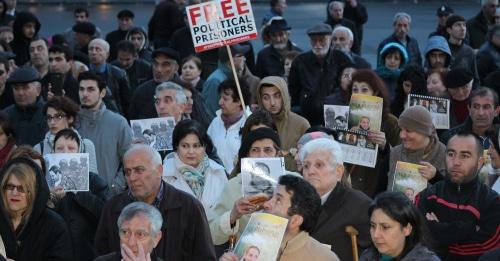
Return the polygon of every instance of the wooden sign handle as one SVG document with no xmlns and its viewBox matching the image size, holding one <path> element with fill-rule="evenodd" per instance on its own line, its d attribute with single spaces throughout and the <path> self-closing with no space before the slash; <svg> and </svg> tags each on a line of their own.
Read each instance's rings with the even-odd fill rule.
<svg viewBox="0 0 500 261">
<path fill-rule="evenodd" d="M 237 74 L 233 59 L 232 54 L 232 52 L 230 48 L 230 45 L 226 45 L 227 50 L 231 66 L 232 72 L 233 72 L 233 76 L 235 80 L 238 92 L 243 111 L 243 117 L 247 118 L 246 114 L 245 109 L 246 111 L 246 105 L 244 101 L 239 82 L 238 74 Z"/>
</svg>

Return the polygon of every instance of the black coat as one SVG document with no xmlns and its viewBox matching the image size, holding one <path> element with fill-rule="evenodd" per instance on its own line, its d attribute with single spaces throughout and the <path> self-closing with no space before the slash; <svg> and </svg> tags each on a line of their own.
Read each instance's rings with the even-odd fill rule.
<svg viewBox="0 0 500 261">
<path fill-rule="evenodd" d="M 285 72 L 284 67 L 284 63 L 285 59 L 272 45 L 268 45 L 268 46 L 264 48 L 258 53 L 257 58 L 257 62 L 255 71 L 255 75 L 261 78 L 269 76 L 278 76 L 283 77 Z M 296 51 L 300 53 L 303 51 L 299 48 L 289 40 L 287 44 L 286 51 L 288 52 L 292 51 Z"/>
<path fill-rule="evenodd" d="M 16 17 L 13 24 L 13 32 L 14 38 L 10 45 L 12 47 L 12 51 L 16 54 L 15 61 L 16 65 L 19 66 L 23 65 L 29 61 L 30 59 L 29 47 L 31 40 L 27 38 L 23 33 L 23 26 L 32 21 L 35 25 L 35 33 L 34 37 L 36 37 L 41 27 L 40 23 L 36 16 L 29 12 L 19 12 Z"/>
<path fill-rule="evenodd" d="M 112 64 L 126 71 L 127 76 L 129 81 L 130 89 L 130 94 L 132 94 L 135 89 L 140 85 L 145 82 L 153 78 L 152 72 L 152 68 L 150 63 L 138 57 L 134 62 L 129 68 L 122 68 L 121 63 L 116 60 L 112 62 Z"/>
<path fill-rule="evenodd" d="M 215 260 L 215 254 L 207 219 L 203 206 L 198 200 L 188 194 L 173 187 L 165 182 L 163 182 L 163 198 L 159 204 L 158 208 L 162 215 L 164 221 L 161 229 L 163 236 L 154 251 L 159 257 L 167 261 L 187 260 L 198 261 L 206 261 Z M 120 250 L 120 241 L 116 222 L 122 209 L 127 205 L 135 201 L 127 191 L 113 197 L 105 204 L 96 235 L 95 242 L 96 251 L 98 255 L 102 255 Z"/>
<path fill-rule="evenodd" d="M 94 242 L 95 234 L 104 203 L 108 198 L 108 191 L 106 181 L 101 177 L 94 173 L 89 173 L 89 192 L 66 193 L 64 197 L 56 203 L 55 209 L 64 219 L 67 222 L 70 233 L 72 243 L 74 250 L 74 260 L 91 260 L 95 257 Z"/>
<path fill-rule="evenodd" d="M 70 69 L 65 75 L 63 85 L 63 89 L 65 93 L 65 96 L 69 98 L 75 102 L 75 103 L 80 104 L 79 95 L 79 85 L 78 81 L 74 78 L 72 73 Z M 48 86 L 50 79 L 50 74 L 51 73 L 47 74 L 41 79 L 42 91 L 41 93 L 44 100 L 47 100 L 48 90 Z"/>
<path fill-rule="evenodd" d="M 72 260 L 72 249 L 70 236 L 64 221 L 58 214 L 46 207 L 49 196 L 49 189 L 47 183 L 41 170 L 33 161 L 23 158 L 17 158 L 5 166 L 0 175 L 2 179 L 5 174 L 5 170 L 13 163 L 22 163 L 30 165 L 36 172 L 36 193 L 32 213 L 22 229 L 17 234 L 11 229 L 12 225 L 10 219 L 5 216 L 3 201 L 0 201 L 0 206 L 1 212 L 0 219 L 0 233 L 5 246 L 7 257 L 16 261 L 51 260 Z M 2 192 L 5 191 L 2 187 Z"/>
<path fill-rule="evenodd" d="M 107 68 L 103 74 L 101 74 L 104 78 L 106 82 L 107 86 L 107 92 L 104 101 L 108 109 L 112 110 L 121 114 L 125 116 L 128 111 L 130 100 L 131 91 L 127 75 L 125 71 L 111 64 L 107 63 Z M 116 108 L 113 108 L 113 106 L 108 106 L 112 103 L 116 104 Z"/>
<path fill-rule="evenodd" d="M 109 43 L 110 47 L 110 54 L 108 60 L 108 61 L 112 61 L 116 59 L 117 57 L 117 51 L 116 46 L 121 40 L 125 40 L 127 35 L 128 31 L 123 31 L 119 29 L 116 30 L 111 32 L 106 35 L 105 40 Z"/>
<path fill-rule="evenodd" d="M 152 79 L 138 86 L 134 91 L 132 95 L 131 101 L 128 114 L 130 120 L 140 119 L 155 118 L 158 116 L 154 105 L 154 99 L 155 91 L 156 87 L 161 84 Z"/>
<path fill-rule="evenodd" d="M 18 145 L 27 144 L 33 146 L 41 141 L 44 137 L 47 130 L 47 125 L 43 113 L 43 108 L 44 104 L 43 100 L 39 97 L 37 101 L 34 105 L 27 107 L 22 108 L 14 104 L 6 108 L 4 111 L 8 114 L 11 125 L 16 131 L 16 142 Z"/>
</svg>

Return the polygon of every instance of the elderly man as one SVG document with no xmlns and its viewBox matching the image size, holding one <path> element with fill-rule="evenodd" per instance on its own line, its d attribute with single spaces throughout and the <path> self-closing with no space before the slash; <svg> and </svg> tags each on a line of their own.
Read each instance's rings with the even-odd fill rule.
<svg viewBox="0 0 500 261">
<path fill-rule="evenodd" d="M 379 53 L 386 44 L 390 42 L 397 42 L 405 47 L 409 55 L 409 63 L 416 64 L 422 66 L 422 59 L 419 47 L 418 42 L 415 38 L 409 36 L 410 27 L 411 21 L 411 17 L 408 13 L 400 12 L 395 14 L 393 21 L 393 25 L 394 31 L 392 35 L 382 41 L 378 46 L 377 53 Z M 377 64 L 380 64 L 380 61 L 377 61 Z"/>
<path fill-rule="evenodd" d="M 354 62 L 354 67 L 358 69 L 371 69 L 371 64 L 367 61 L 361 56 L 351 51 L 354 39 L 354 36 L 352 32 L 349 28 L 342 26 L 336 26 L 332 33 L 332 46 L 334 49 L 343 51 L 350 55 Z"/>
<path fill-rule="evenodd" d="M 498 124 L 494 124 L 494 120 L 498 116 L 499 108 L 499 100 L 497 92 L 494 91 L 486 87 L 481 87 L 474 90 L 470 95 L 468 100 L 469 106 L 468 105 L 469 116 L 464 123 L 453 128 L 442 134 L 440 140 L 445 144 L 457 133 L 465 131 L 473 133 L 482 139 L 482 143 L 485 150 L 487 150 L 490 146 L 489 138 L 487 138 L 487 131 L 493 131 L 500 127 Z"/>
<path fill-rule="evenodd" d="M 499 6 L 499 0 L 481 0 L 481 10 L 476 16 L 472 18 L 467 21 L 467 33 L 469 37 L 469 45 L 474 49 L 478 49 L 485 41 L 487 33 L 489 28 L 495 24 L 495 18 L 494 18 L 496 10 Z"/>
<path fill-rule="evenodd" d="M 165 260 L 195 260 L 203 261 L 216 259 L 210 233 L 203 206 L 196 198 L 178 190 L 162 180 L 163 167 L 160 154 L 146 144 L 136 144 L 129 149 L 123 157 L 123 163 L 125 175 L 129 190 L 113 197 L 105 204 L 96 235 L 95 245 L 97 253 L 101 255 L 120 250 L 119 228 L 114 225 L 121 210 L 128 204 L 135 201 L 140 201 L 156 207 L 161 213 L 163 218 L 163 223 L 161 231 L 163 235 L 155 249 L 157 256 Z"/>
<path fill-rule="evenodd" d="M 157 117 L 154 102 L 154 98 L 156 87 L 160 84 L 178 78 L 177 73 L 179 67 L 180 59 L 179 53 L 173 49 L 164 47 L 156 49 L 152 54 L 152 60 L 153 58 L 152 67 L 153 79 L 147 81 L 138 86 L 134 91 L 132 97 L 128 115 L 130 119 L 140 119 L 153 118 Z"/>
<path fill-rule="evenodd" d="M 156 110 L 158 117 L 174 117 L 176 124 L 183 119 L 183 114 L 187 100 L 187 98 L 181 86 L 173 82 L 164 82 L 156 87 L 156 92 L 154 96 L 154 102 Z"/>
<path fill-rule="evenodd" d="M 357 34 L 357 30 L 355 25 L 353 21 L 352 21 L 343 17 L 345 3 L 339 0 L 335 0 L 328 3 L 327 16 L 327 20 L 324 22 L 328 24 L 333 28 L 339 26 L 343 26 L 349 28 L 353 34 L 353 43 L 350 49 L 355 53 L 360 54 L 360 45 L 359 40 Z"/>
<path fill-rule="evenodd" d="M 18 145 L 25 144 L 33 146 L 42 140 L 46 132 L 46 127 L 45 118 L 43 112 L 44 100 L 40 97 L 41 89 L 40 78 L 38 73 L 33 67 L 27 66 L 23 66 L 14 70 L 7 80 L 7 84 L 11 84 L 15 103 L 6 108 L 5 111 L 9 116 L 10 122 L 17 134 L 16 141 Z"/>
<path fill-rule="evenodd" d="M 121 212 L 118 218 L 117 223 L 120 242 L 120 252 L 115 252 L 96 258 L 95 261 L 103 261 L 122 260 L 145 260 L 160 261 L 161 259 L 155 255 L 154 250 L 162 237 L 162 233 L 161 228 L 163 223 L 163 219 L 159 210 L 152 206 L 143 202 L 133 202 L 126 206 Z"/>
<path fill-rule="evenodd" d="M 274 17 L 268 28 L 271 44 L 261 50 L 257 56 L 256 71 L 255 75 L 262 78 L 269 76 L 284 76 L 285 72 L 283 64 L 285 59 L 286 53 L 293 51 L 302 52 L 302 50 L 295 45 L 289 38 L 291 28 L 285 19 L 280 17 Z"/>
<path fill-rule="evenodd" d="M 300 156 L 302 163 L 304 179 L 310 183 L 315 188 L 321 199 L 321 212 L 318 220 L 313 230 L 311 230 L 311 236 L 324 244 L 330 245 L 332 250 L 339 256 L 340 260 L 353 260 L 350 235 L 345 232 L 346 226 L 352 226 L 359 232 L 358 239 L 358 250 L 361 251 L 365 248 L 369 247 L 371 243 L 369 232 L 369 226 L 368 209 L 371 203 L 371 199 L 361 192 L 350 188 L 343 183 L 342 178 L 344 172 L 343 157 L 343 153 L 339 144 L 335 141 L 324 138 L 318 138 L 307 143 L 300 149 Z"/>
<path fill-rule="evenodd" d="M 480 180 L 478 174 L 483 164 L 483 147 L 480 140 L 475 135 L 468 132 L 459 132 L 448 141 L 446 155 L 446 178 L 428 187 L 419 194 L 416 199 L 416 204 L 425 216 L 431 232 L 436 242 L 437 252 L 443 260 L 476 260 L 487 251 L 497 249 L 500 241 L 500 206 L 499 195 Z"/>
<path fill-rule="evenodd" d="M 333 93 L 337 87 L 337 83 L 339 69 L 353 64 L 353 61 L 344 52 L 337 50 L 330 50 L 332 35 L 332 28 L 327 24 L 321 23 L 309 28 L 307 32 L 309 36 L 312 49 L 309 51 L 301 54 L 295 58 L 290 69 L 289 84 L 292 108 L 293 112 L 298 112 L 307 119 L 312 126 L 317 125 L 323 125 L 323 110 L 324 98 Z"/>
<path fill-rule="evenodd" d="M 285 218 L 289 220 L 281 245 L 277 261 L 300 261 L 304 260 L 327 261 L 335 261 L 340 260 L 335 254 L 322 244 L 310 236 L 309 233 L 314 227 L 320 212 L 320 199 L 313 186 L 312 186 L 301 178 L 293 175 L 285 175 L 280 177 L 272 198 L 263 205 L 265 211 L 264 212 Z M 220 261 L 238 261 L 238 259 L 233 253 L 227 253 L 221 257 Z"/>
<path fill-rule="evenodd" d="M 112 100 L 116 103 L 118 113 L 125 115 L 128 111 L 130 96 L 130 89 L 128 79 L 125 71 L 117 67 L 106 62 L 109 56 L 110 45 L 105 40 L 99 39 L 94 39 L 89 44 L 89 70 L 101 75 L 105 80 L 107 87 L 110 91 L 105 99 Z"/>
</svg>

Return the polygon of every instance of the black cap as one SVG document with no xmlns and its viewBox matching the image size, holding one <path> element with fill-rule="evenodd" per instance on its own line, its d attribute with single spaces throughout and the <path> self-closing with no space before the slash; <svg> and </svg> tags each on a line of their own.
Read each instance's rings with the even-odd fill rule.
<svg viewBox="0 0 500 261">
<path fill-rule="evenodd" d="M 447 16 L 454 13 L 454 10 L 450 7 L 446 5 L 441 5 L 437 10 L 436 14 L 438 15 L 436 16 Z"/>
<path fill-rule="evenodd" d="M 132 20 L 135 16 L 134 14 L 131 10 L 125 9 L 120 11 L 119 11 L 117 15 L 118 20 L 119 19 L 126 18 L 132 18 Z"/>
<path fill-rule="evenodd" d="M 17 56 L 12 52 L 0 52 L 0 57 L 7 60 L 13 59 Z"/>
<path fill-rule="evenodd" d="M 291 29 L 290 25 L 289 27 L 287 23 L 287 22 L 284 18 L 280 17 L 273 17 L 268 28 L 269 33 L 272 33 L 282 31 L 287 31 Z"/>
<path fill-rule="evenodd" d="M 473 80 L 473 76 L 467 69 L 460 67 L 459 68 L 453 69 L 448 72 L 445 78 L 445 87 L 449 89 L 454 89 L 459 88 L 467 84 L 471 81 Z"/>
<path fill-rule="evenodd" d="M 80 22 L 74 25 L 72 29 L 75 32 L 86 34 L 91 36 L 95 34 L 96 28 L 94 24 L 90 22 L 86 22 Z"/>
<path fill-rule="evenodd" d="M 329 25 L 324 23 L 320 23 L 313 26 L 307 30 L 307 34 L 310 36 L 315 35 L 324 35 L 331 34 L 332 32 L 332 27 Z"/>
<path fill-rule="evenodd" d="M 30 83 L 36 81 L 38 81 L 40 78 L 38 71 L 36 71 L 33 67 L 25 65 L 17 68 L 12 72 L 7 80 L 7 83 L 13 84 Z"/>
<path fill-rule="evenodd" d="M 180 63 L 180 57 L 179 53 L 175 50 L 171 48 L 167 47 L 160 47 L 162 48 L 155 49 L 152 54 L 152 58 L 154 59 L 157 55 L 162 54 L 163 54 L 170 58 L 175 60 L 179 65 Z"/>
</svg>

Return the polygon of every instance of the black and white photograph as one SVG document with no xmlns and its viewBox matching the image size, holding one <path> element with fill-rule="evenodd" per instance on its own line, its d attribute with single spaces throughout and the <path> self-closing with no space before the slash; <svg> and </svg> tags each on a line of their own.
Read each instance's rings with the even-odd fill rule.
<svg viewBox="0 0 500 261">
<path fill-rule="evenodd" d="M 137 120 L 131 120 L 131 125 L 133 133 L 133 139 L 142 141 L 147 144 L 151 147 L 158 151 L 164 151 L 173 149 L 172 142 L 172 138 L 173 130 L 175 126 L 175 119 L 172 117 L 163 117 L 161 118 L 156 118 Z"/>
<path fill-rule="evenodd" d="M 347 129 L 348 125 L 349 107 L 350 106 L 330 105 L 324 105 L 324 115 L 325 127 L 333 129 Z"/>
<path fill-rule="evenodd" d="M 46 179 L 50 189 L 56 187 L 61 187 L 68 192 L 89 191 L 89 166 L 88 162 L 89 158 L 89 153 L 55 153 L 51 154 L 46 154 L 44 157 L 47 167 Z"/>
<path fill-rule="evenodd" d="M 279 177 L 285 174 L 284 159 L 282 158 L 243 158 L 241 161 L 242 190 L 244 196 L 251 196 L 263 193 L 271 197 L 276 186 Z"/>
<path fill-rule="evenodd" d="M 436 129 L 449 129 L 450 126 L 449 121 L 449 114 L 450 116 L 449 108 L 450 100 L 446 98 L 418 95 L 414 94 L 410 94 L 408 97 L 408 103 L 410 106 L 420 105 L 426 108 L 431 114 L 434 125 Z"/>
</svg>

